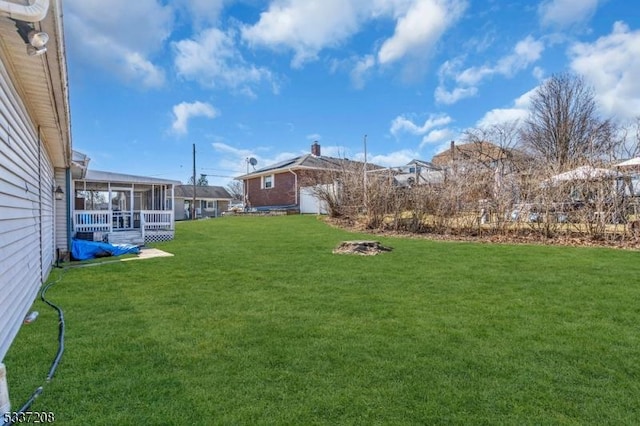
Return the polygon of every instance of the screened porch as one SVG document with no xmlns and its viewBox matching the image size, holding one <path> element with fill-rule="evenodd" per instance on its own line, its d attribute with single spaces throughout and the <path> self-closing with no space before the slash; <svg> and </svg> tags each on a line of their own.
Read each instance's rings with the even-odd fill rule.
<svg viewBox="0 0 640 426">
<path fill-rule="evenodd" d="M 174 209 L 174 190 L 175 182 L 103 172 L 88 171 L 85 179 L 73 181 L 73 202 L 72 227 L 75 237 L 80 233 L 84 236 L 90 235 L 93 240 L 106 240 L 119 243 L 122 236 L 127 235 L 132 239 L 145 243 L 173 239 L 175 226 Z"/>
</svg>

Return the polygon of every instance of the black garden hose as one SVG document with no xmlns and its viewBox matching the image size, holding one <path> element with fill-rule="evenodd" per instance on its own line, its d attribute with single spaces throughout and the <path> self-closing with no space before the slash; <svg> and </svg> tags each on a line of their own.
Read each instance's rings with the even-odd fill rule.
<svg viewBox="0 0 640 426">
<path fill-rule="evenodd" d="M 60 307 L 54 304 L 45 297 L 47 290 L 60 281 L 63 275 L 61 272 L 56 280 L 45 285 L 40 292 L 40 297 L 42 301 L 57 311 L 59 320 L 58 337 L 58 349 L 55 358 L 53 360 L 46 378 L 47 383 L 51 381 L 60 362 L 64 351 L 64 344 L 65 324 L 63 311 Z M 12 418 L 18 419 L 23 414 L 27 412 L 37 397 L 45 390 L 42 384 L 33 392 L 29 398 L 18 411 L 13 411 L 10 413 Z M 8 422 L 4 422 L 3 426 L 14 424 L 10 421 Z M 4 417 L 2 421 L 6 420 Z"/>
</svg>

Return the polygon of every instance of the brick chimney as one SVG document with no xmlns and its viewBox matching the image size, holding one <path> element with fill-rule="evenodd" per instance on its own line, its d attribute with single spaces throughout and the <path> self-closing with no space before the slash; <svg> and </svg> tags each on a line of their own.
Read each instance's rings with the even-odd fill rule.
<svg viewBox="0 0 640 426">
<path fill-rule="evenodd" d="M 320 144 L 316 141 L 314 141 L 314 142 L 311 146 L 311 154 L 315 156 L 321 156 L 321 148 Z"/>
</svg>

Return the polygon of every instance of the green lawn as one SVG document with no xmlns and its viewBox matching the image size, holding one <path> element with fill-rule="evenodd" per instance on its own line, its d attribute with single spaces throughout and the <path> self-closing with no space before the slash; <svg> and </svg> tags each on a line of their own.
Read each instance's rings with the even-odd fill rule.
<svg viewBox="0 0 640 426">
<path fill-rule="evenodd" d="M 55 376 L 31 409 L 54 412 L 59 424 L 505 424 L 634 424 L 640 417 L 640 279 L 640 252 L 605 249 L 437 242 L 418 239 L 382 238 L 381 242 L 395 250 L 375 257 L 333 255 L 330 250 L 342 240 L 364 237 L 327 226 L 313 216 L 233 217 L 178 224 L 176 240 L 156 246 L 176 256 L 68 270 L 46 295 L 64 309 L 67 328 L 66 351 Z M 5 360 L 13 406 L 17 409 L 45 377 L 57 347 L 57 313 L 39 301 L 34 304 L 41 317 L 22 329 Z"/>
</svg>

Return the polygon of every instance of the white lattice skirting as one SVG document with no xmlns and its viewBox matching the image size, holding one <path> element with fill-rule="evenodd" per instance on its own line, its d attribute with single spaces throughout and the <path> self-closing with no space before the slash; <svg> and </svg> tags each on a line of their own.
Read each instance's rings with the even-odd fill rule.
<svg viewBox="0 0 640 426">
<path fill-rule="evenodd" d="M 173 240 L 174 236 L 174 231 L 167 231 L 162 230 L 158 231 L 145 231 L 145 244 L 157 242 L 161 242 Z"/>
</svg>

